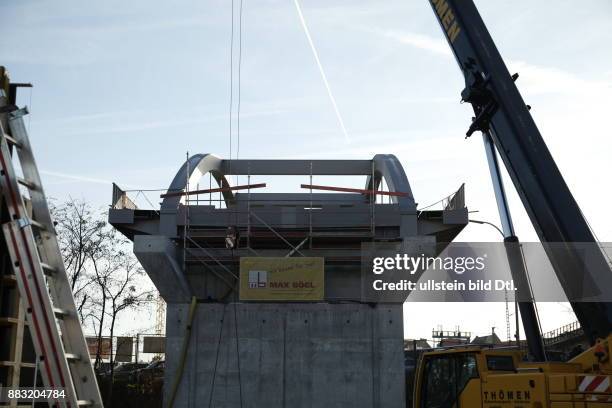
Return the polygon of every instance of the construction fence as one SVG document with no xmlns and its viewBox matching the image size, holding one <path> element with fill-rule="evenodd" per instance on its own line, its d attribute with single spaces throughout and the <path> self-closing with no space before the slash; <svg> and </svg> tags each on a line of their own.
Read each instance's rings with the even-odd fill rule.
<svg viewBox="0 0 612 408">
<path fill-rule="evenodd" d="M 113 361 L 118 363 L 139 362 L 148 362 L 155 358 L 159 358 L 163 356 L 165 352 L 165 335 L 141 333 L 134 336 L 113 336 L 111 342 L 111 337 L 90 335 L 86 336 L 90 357 L 93 361 L 99 355 L 101 361 L 108 362 L 111 360 L 111 352 Z"/>
</svg>

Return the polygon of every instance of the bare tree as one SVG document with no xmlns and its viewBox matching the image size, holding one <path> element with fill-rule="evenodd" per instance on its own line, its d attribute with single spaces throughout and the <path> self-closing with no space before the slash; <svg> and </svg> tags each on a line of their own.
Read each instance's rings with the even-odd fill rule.
<svg viewBox="0 0 612 408">
<path fill-rule="evenodd" d="M 79 314 L 82 322 L 85 322 L 87 315 L 91 313 L 87 307 L 92 300 L 88 290 L 94 281 L 93 276 L 88 270 L 92 260 L 101 257 L 105 244 L 111 236 L 111 230 L 104 220 L 102 214 L 94 211 L 88 203 L 82 200 L 71 199 L 59 205 L 52 203 L 51 209 L 56 226 L 60 248 Z"/>
<path fill-rule="evenodd" d="M 64 262 L 82 322 L 91 324 L 98 338 L 98 355 L 96 359 L 98 365 L 101 359 L 100 355 L 101 341 L 105 330 L 110 330 L 112 337 L 119 312 L 138 307 L 150 291 L 138 290 L 135 284 L 139 276 L 146 276 L 138 262 L 129 250 L 129 242 L 105 221 L 106 213 L 94 210 L 87 201 L 71 199 L 58 205 L 51 203 L 52 212 Z"/>
<path fill-rule="evenodd" d="M 108 391 L 108 402 L 112 397 L 112 380 L 114 373 L 113 339 L 116 325 L 121 314 L 127 310 L 136 310 L 154 298 L 152 287 L 146 279 L 146 275 L 129 248 L 129 241 L 116 231 L 105 221 L 106 215 L 101 211 L 94 211 L 88 202 L 70 199 L 66 202 L 52 207 L 62 253 L 82 323 L 92 326 L 97 339 L 95 366 L 100 367 L 108 344 L 102 341 L 107 333 L 110 339 L 110 379 Z"/>
<path fill-rule="evenodd" d="M 107 304 L 103 311 L 110 320 L 109 324 L 110 344 L 110 354 L 109 358 L 110 366 L 110 383 L 112 384 L 114 376 L 114 363 L 115 357 L 113 353 L 113 342 L 116 322 L 120 313 L 130 309 L 134 310 L 153 299 L 155 291 L 150 289 L 143 288 L 139 279 L 146 275 L 144 271 L 134 256 L 120 250 L 112 257 L 117 263 L 118 269 L 113 268 L 113 272 L 97 282 Z M 108 390 L 108 401 L 112 401 L 112 385 Z"/>
<path fill-rule="evenodd" d="M 116 320 L 116 315 L 113 311 L 119 298 L 125 290 L 116 283 L 122 281 L 122 269 L 131 262 L 136 263 L 133 256 L 126 251 L 128 241 L 120 236 L 112 228 L 105 226 L 94 233 L 93 244 L 88 253 L 88 260 L 91 265 L 93 286 L 90 292 L 91 305 L 90 312 L 96 314 L 98 323 L 96 332 L 98 338 L 95 364 L 98 368 L 102 359 L 101 352 L 103 332 L 107 325 L 105 317 L 111 316 L 110 338 L 111 342 L 110 349 L 111 371 L 113 367 L 112 354 L 112 337 L 114 333 L 114 327 Z"/>
<path fill-rule="evenodd" d="M 91 312 L 97 315 L 98 328 L 97 329 L 97 347 L 94 366 L 98 368 L 101 364 L 102 358 L 101 354 L 102 340 L 105 318 L 107 314 L 106 310 L 108 295 L 106 290 L 102 289 L 92 296 L 92 305 Z M 111 278 L 112 274 L 116 271 L 118 267 L 114 260 L 107 256 L 107 257 L 96 258 L 92 259 L 92 263 L 94 272 L 94 282 L 98 288 L 105 288 Z"/>
</svg>

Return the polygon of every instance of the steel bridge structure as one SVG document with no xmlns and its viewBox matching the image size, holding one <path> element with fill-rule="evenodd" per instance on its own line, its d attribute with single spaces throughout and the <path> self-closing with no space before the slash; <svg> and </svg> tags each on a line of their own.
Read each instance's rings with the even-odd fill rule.
<svg viewBox="0 0 612 408">
<path fill-rule="evenodd" d="M 211 154 L 195 154 L 184 162 L 163 194 L 159 208 L 141 209 L 115 184 L 108 222 L 134 242 L 134 252 L 167 303 L 166 328 L 166 367 L 164 397 L 169 399 L 178 370 L 181 375 L 175 401 L 175 407 L 195 407 L 208 402 L 225 406 L 280 407 L 332 406 L 340 402 L 356 407 L 401 407 L 405 400 L 403 341 L 403 313 L 401 304 L 370 304 L 361 298 L 361 253 L 364 242 L 392 242 L 433 245 L 439 251 L 456 237 L 468 222 L 463 186 L 440 202 L 439 208 L 419 210 L 406 175 L 398 159 L 394 155 L 380 154 L 368 160 L 225 160 Z M 244 257 L 304 257 L 324 258 L 324 298 L 315 302 L 293 301 L 241 301 L 238 294 L 240 259 Z M 288 176 L 286 184 L 298 179 L 309 183 L 295 183 L 299 192 L 265 193 L 266 183 L 251 183 L 264 176 Z M 319 185 L 330 176 L 361 178 L 363 188 Z M 194 296 L 198 304 L 193 322 L 188 321 L 189 303 Z M 180 361 L 186 332 L 190 336 L 184 368 Z M 245 185 L 231 185 L 236 180 L 245 180 Z"/>
</svg>

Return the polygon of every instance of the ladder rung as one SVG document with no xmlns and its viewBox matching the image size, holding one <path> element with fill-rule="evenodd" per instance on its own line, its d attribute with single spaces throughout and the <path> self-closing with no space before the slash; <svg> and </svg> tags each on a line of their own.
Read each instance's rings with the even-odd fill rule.
<svg viewBox="0 0 612 408">
<path fill-rule="evenodd" d="M 66 359 L 70 362 L 79 361 L 81 360 L 81 357 L 79 355 L 71 353 L 65 353 L 65 355 Z"/>
<path fill-rule="evenodd" d="M 17 179 L 19 184 L 20 184 L 28 188 L 33 190 L 37 188 L 37 186 L 34 182 L 18 177 Z"/>
<path fill-rule="evenodd" d="M 30 225 L 37 228 L 41 230 L 47 230 L 47 227 L 43 224 L 37 221 L 32 219 L 23 218 L 18 221 L 20 227 L 23 228 L 28 225 Z"/>
<path fill-rule="evenodd" d="M 47 230 L 47 227 L 43 224 L 35 220 L 29 219 L 31 225 L 36 227 L 42 230 Z"/>
<path fill-rule="evenodd" d="M 49 275 L 53 274 L 57 272 L 56 268 L 48 264 L 41 262 L 41 266 L 44 272 L 46 272 L 47 275 Z"/>
<path fill-rule="evenodd" d="M 6 134 L 3 135 L 3 136 L 7 141 L 9 143 L 19 148 L 21 147 L 21 145 L 17 140 L 10 136 Z"/>
<path fill-rule="evenodd" d="M 67 310 L 59 308 L 54 308 L 53 310 L 56 317 L 60 319 L 63 319 L 71 315 L 71 312 Z"/>
<path fill-rule="evenodd" d="M 87 400 L 78 400 L 77 402 L 78 406 L 93 406 L 93 401 Z"/>
</svg>

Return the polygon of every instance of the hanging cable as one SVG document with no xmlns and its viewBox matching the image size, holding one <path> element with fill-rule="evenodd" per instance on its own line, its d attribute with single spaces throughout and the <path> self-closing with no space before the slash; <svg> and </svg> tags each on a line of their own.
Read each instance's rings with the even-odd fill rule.
<svg viewBox="0 0 612 408">
<path fill-rule="evenodd" d="M 236 285 L 238 286 L 234 291 L 234 314 L 235 336 L 236 353 L 237 363 L 238 377 L 239 389 L 240 407 L 242 408 L 243 404 L 242 390 L 241 375 L 240 352 L 239 345 L 238 318 L 237 308 L 238 300 L 238 293 L 240 282 L 238 279 Z M 236 259 L 235 258 L 234 250 L 232 248 L 232 260 Z"/>
<path fill-rule="evenodd" d="M 28 109 L 30 114 L 28 116 L 28 123 L 27 130 L 29 134 L 31 131 L 31 129 L 32 105 L 33 87 L 30 87 L 29 104 Z"/>
<path fill-rule="evenodd" d="M 232 123 L 233 101 L 233 64 L 234 42 L 234 0 L 232 0 L 231 5 L 231 24 L 230 47 L 230 84 L 229 107 L 229 174 L 231 174 L 232 146 Z"/>
<path fill-rule="evenodd" d="M 224 322 L 225 318 L 226 304 L 224 304 L 222 314 L 220 321 L 220 326 L 218 339 L 217 344 L 215 360 L 211 385 L 208 404 L 208 408 L 212 407 L 213 394 L 214 394 L 216 376 L 218 368 L 219 354 L 221 346 L 223 331 Z"/>
<path fill-rule="evenodd" d="M 241 98 L 241 73 L 242 51 L 242 26 L 243 4 L 243 0 L 240 0 L 239 9 L 239 27 L 238 64 L 238 91 L 237 100 L 237 140 L 236 159 L 238 160 L 240 156 L 240 120 Z M 240 176 L 236 175 L 236 184 L 239 185 L 239 177 Z"/>
<path fill-rule="evenodd" d="M 601 245 L 601 242 L 595 232 L 588 220 L 582 211 L 580 207 L 578 209 L 579 211 L 586 223 L 588 228 L 591 232 L 595 240 L 595 243 L 599 248 L 603 255 L 607 260 L 610 266 L 612 266 L 612 260 L 608 254 L 603 248 L 603 245 Z"/>
<path fill-rule="evenodd" d="M 538 309 L 533 289 L 525 255 L 522 244 L 521 244 L 520 252 L 525 271 L 527 282 L 531 296 L 530 300 L 533 304 L 535 315 L 536 321 L 538 328 L 539 333 L 542 333 L 542 327 Z M 539 335 L 539 341 L 542 342 L 542 349 L 546 355 L 546 353 L 543 336 Z"/>
<path fill-rule="evenodd" d="M 189 191 L 190 169 L 189 154 L 190 153 L 186 152 L 186 169 L 185 190 L 184 205 L 185 213 L 184 217 L 183 240 L 183 269 L 184 273 L 187 273 L 187 263 L 186 256 L 188 229 L 189 231 Z"/>
</svg>

